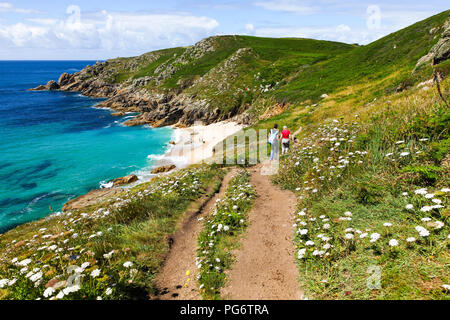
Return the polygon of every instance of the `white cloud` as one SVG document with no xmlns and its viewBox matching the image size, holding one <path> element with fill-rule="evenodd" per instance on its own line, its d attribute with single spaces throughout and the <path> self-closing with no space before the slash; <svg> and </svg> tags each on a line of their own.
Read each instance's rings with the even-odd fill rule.
<svg viewBox="0 0 450 320">
<path fill-rule="evenodd" d="M 367 44 L 385 35 L 385 33 L 381 30 L 373 30 L 361 29 L 355 30 L 344 24 L 341 24 L 336 26 L 316 27 L 277 27 L 255 28 L 255 35 L 265 37 L 286 37 L 311 38 L 321 40 L 337 41 L 341 42 Z"/>
<path fill-rule="evenodd" d="M 17 8 L 11 3 L 7 2 L 0 2 L 0 12 L 3 13 L 11 12 L 18 13 L 30 14 L 41 13 L 40 11 L 35 10 L 31 9 L 27 9 Z"/>
<path fill-rule="evenodd" d="M 302 5 L 299 1 L 293 0 L 273 0 L 271 1 L 263 1 L 255 2 L 254 5 L 261 7 L 267 10 L 285 12 L 298 14 L 302 14 L 306 15 L 315 13 L 319 10 L 317 7 L 311 6 Z"/>
<path fill-rule="evenodd" d="M 295 26 L 293 25 L 265 27 L 255 27 L 253 33 L 258 36 L 273 37 L 291 37 L 310 38 L 351 43 L 368 44 L 391 33 L 431 16 L 437 12 L 429 11 L 414 7 L 407 8 L 401 10 L 384 6 L 373 5 L 369 5 L 361 13 L 353 23 L 351 27 L 347 24 L 324 25 L 318 26 Z M 327 2 L 331 5 L 334 1 L 317 0 L 317 4 Z M 284 2 L 280 0 L 279 3 Z"/>
<path fill-rule="evenodd" d="M 102 11 L 85 15 L 80 14 L 78 6 L 72 6 L 66 11 L 71 15 L 65 20 L 37 18 L 29 19 L 24 23 L 18 23 L 10 25 L 0 25 L 0 43 L 5 44 L 10 47 L 11 55 L 13 50 L 18 50 L 28 48 L 67 50 L 70 58 L 73 49 L 107 51 L 118 53 L 127 53 L 132 52 L 141 53 L 155 49 L 191 44 L 210 34 L 219 25 L 217 21 L 211 18 L 180 13 L 155 14 L 149 13 L 127 13 Z"/>
</svg>

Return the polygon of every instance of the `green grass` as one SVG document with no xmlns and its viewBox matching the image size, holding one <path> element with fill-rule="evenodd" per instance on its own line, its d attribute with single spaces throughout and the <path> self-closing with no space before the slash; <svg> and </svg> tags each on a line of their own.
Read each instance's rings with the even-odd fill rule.
<svg viewBox="0 0 450 320">
<path fill-rule="evenodd" d="M 305 291 L 307 297 L 315 299 L 448 299 L 448 292 L 442 286 L 450 282 L 450 275 L 448 267 L 449 194 L 440 190 L 449 186 L 448 166 L 442 160 L 450 151 L 441 149 L 438 159 L 431 150 L 448 139 L 450 124 L 448 118 L 449 112 L 434 91 L 421 91 L 416 89 L 394 96 L 384 97 L 369 109 L 359 108 L 357 117 L 331 122 L 332 116 L 322 124 L 312 123 L 301 133 L 304 138 L 289 156 L 282 158 L 281 168 L 274 181 L 295 192 L 299 198 L 297 226 L 295 243 L 300 253 L 297 261 L 299 269 L 301 286 Z M 425 187 L 437 202 L 414 192 Z M 418 226 L 425 227 L 431 234 L 423 237 L 414 229 Z M 372 233 L 379 233 L 381 238 L 373 242 L 368 241 Z M 441 207 L 426 211 L 426 207 L 440 203 Z M 379 286 L 371 287 L 366 284 L 379 279 Z M 397 247 L 388 244 L 393 238 L 398 241 Z M 406 242 L 409 237 L 417 238 L 415 242 Z M 444 89 L 448 87 L 447 79 L 443 85 Z M 412 210 L 405 207 L 409 204 L 413 205 Z M 307 241 L 315 242 L 311 247 Z M 444 224 L 437 226 L 438 220 Z M 328 242 L 329 248 L 323 247 Z"/>
<path fill-rule="evenodd" d="M 366 46 L 361 46 L 334 58 L 315 65 L 302 71 L 297 77 L 278 90 L 275 95 L 278 100 L 286 99 L 292 101 L 310 99 L 317 102 L 321 94 L 334 92 L 338 89 L 362 80 L 369 81 L 375 81 L 395 72 L 400 72 L 399 76 L 379 88 L 380 92 L 374 91 L 372 99 L 384 91 L 394 88 L 408 78 L 418 59 L 426 54 L 437 41 L 434 34 L 428 33 L 431 28 L 442 25 L 449 16 L 450 11 L 446 11 L 404 29 L 391 34 Z"/>
</svg>

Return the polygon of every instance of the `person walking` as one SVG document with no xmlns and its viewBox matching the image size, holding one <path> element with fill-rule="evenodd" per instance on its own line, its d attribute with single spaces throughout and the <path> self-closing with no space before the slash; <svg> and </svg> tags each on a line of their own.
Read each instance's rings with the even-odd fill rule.
<svg viewBox="0 0 450 320">
<path fill-rule="evenodd" d="M 286 125 L 285 127 L 284 125 L 283 130 L 281 133 L 282 139 L 281 141 L 282 145 L 282 154 L 286 154 L 289 150 L 290 140 L 291 133 L 288 129 Z"/>
<path fill-rule="evenodd" d="M 268 141 L 271 145 L 270 161 L 271 160 L 277 160 L 278 156 L 279 146 L 279 135 L 278 126 L 276 123 L 273 128 L 270 131 Z"/>
</svg>

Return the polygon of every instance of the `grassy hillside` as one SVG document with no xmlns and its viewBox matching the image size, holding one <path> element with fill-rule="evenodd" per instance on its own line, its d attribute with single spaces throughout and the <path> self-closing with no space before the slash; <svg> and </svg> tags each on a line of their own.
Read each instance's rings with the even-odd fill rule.
<svg viewBox="0 0 450 320">
<path fill-rule="evenodd" d="M 333 92 L 348 85 L 361 81 L 378 83 L 378 88 L 372 92 L 373 97 L 394 91 L 397 86 L 410 77 L 411 72 L 419 58 L 427 54 L 429 50 L 439 39 L 439 34 L 431 33 L 430 30 L 444 24 L 445 20 L 449 18 L 450 11 L 446 11 L 382 38 L 368 45 L 359 47 L 335 58 L 316 65 L 299 72 L 298 76 L 280 88 L 274 95 L 278 100 L 287 99 L 291 101 L 303 101 L 309 99 L 316 101 L 321 94 Z M 388 80 L 386 76 L 392 76 Z M 380 84 L 378 80 L 384 80 Z M 355 91 L 355 95 L 360 94 Z"/>
<path fill-rule="evenodd" d="M 343 90 L 348 86 L 358 83 L 373 86 L 369 91 L 363 86 L 340 97 L 339 102 L 349 99 L 356 99 L 360 103 L 367 103 L 379 95 L 393 93 L 397 88 L 404 89 L 428 77 L 432 69 L 426 67 L 413 75 L 411 73 L 419 58 L 427 54 L 430 49 L 439 39 L 443 31 L 441 27 L 449 16 L 450 12 L 446 11 L 364 46 L 350 45 L 336 42 L 287 38 L 277 39 L 246 36 L 220 36 L 207 38 L 190 47 L 166 49 L 148 53 L 138 57 L 113 59 L 108 61 L 106 66 L 101 72 L 109 82 L 157 93 L 183 93 L 195 99 L 201 100 L 212 109 L 218 108 L 223 113 L 233 110 L 241 112 L 250 108 L 250 112 L 257 118 L 269 107 L 277 103 L 288 104 L 314 104 L 322 100 L 321 96 Z M 91 76 L 99 76 L 96 72 Z"/>
<path fill-rule="evenodd" d="M 301 285 L 309 299 L 448 299 L 450 275 L 449 266 L 449 213 L 450 169 L 449 165 L 450 113 L 433 83 L 417 84 L 432 77 L 433 69 L 438 70 L 445 79 L 441 82 L 441 90 L 448 101 L 450 90 L 448 60 L 433 67 L 429 65 L 412 75 L 418 59 L 425 55 L 440 37 L 439 33 L 429 33 L 433 29 L 443 31 L 441 27 L 449 16 L 448 11 L 381 39 L 367 46 L 357 48 L 334 59 L 315 65 L 304 79 L 299 76 L 273 93 L 273 97 L 261 102 L 257 115 L 272 107 L 278 98 L 305 101 L 295 102 L 271 116 L 258 121 L 248 129 L 269 129 L 275 123 L 288 126 L 293 132 L 300 128 L 299 141 L 289 155 L 281 157 L 280 170 L 273 181 L 298 195 L 298 210 L 295 228 L 296 253 Z M 314 100 L 314 96 L 329 93 L 326 99 Z M 238 150 L 245 150 L 245 146 L 238 146 Z M 404 84 L 400 90 L 395 90 L 400 84 Z M 311 85 L 315 80 L 317 89 Z"/>
<path fill-rule="evenodd" d="M 113 59 L 107 61 L 103 68 L 98 72 L 91 72 L 90 77 L 101 77 L 108 82 L 118 84 L 135 89 L 142 89 L 155 93 L 183 93 L 196 99 L 203 100 L 210 105 L 211 110 L 217 108 L 225 112 L 233 108 L 239 108 L 247 106 L 260 96 L 277 89 L 283 80 L 294 76 L 300 69 L 334 58 L 339 55 L 352 50 L 355 46 L 336 42 L 307 39 L 284 39 L 262 38 L 246 36 L 218 36 L 205 39 L 190 47 L 166 49 L 148 53 L 138 57 Z"/>
<path fill-rule="evenodd" d="M 449 211 L 450 171 L 449 162 L 450 114 L 448 109 L 440 99 L 435 89 L 414 88 L 401 93 L 379 98 L 378 102 L 366 107 L 358 107 L 335 119 L 333 110 L 328 110 L 329 117 L 320 110 L 311 113 L 311 122 L 303 127 L 300 141 L 291 154 L 282 158 L 280 170 L 274 181 L 296 193 L 298 197 L 298 212 L 295 230 L 298 262 L 301 285 L 308 297 L 318 299 L 448 299 L 449 269 Z M 445 80 L 442 87 L 448 93 L 449 81 Z"/>
</svg>

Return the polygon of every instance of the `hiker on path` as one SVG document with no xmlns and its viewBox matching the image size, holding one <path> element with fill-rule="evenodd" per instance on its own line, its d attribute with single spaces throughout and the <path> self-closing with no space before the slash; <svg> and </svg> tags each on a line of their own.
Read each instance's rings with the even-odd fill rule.
<svg viewBox="0 0 450 320">
<path fill-rule="evenodd" d="M 289 150 L 290 139 L 291 133 L 288 129 L 286 125 L 285 127 L 284 125 L 283 130 L 281 133 L 282 137 L 281 141 L 282 145 L 282 154 L 286 154 Z"/>
<path fill-rule="evenodd" d="M 278 156 L 279 148 L 279 141 L 280 135 L 278 130 L 278 126 L 276 123 L 272 129 L 271 129 L 269 134 L 268 141 L 271 145 L 270 161 L 271 160 L 277 160 Z"/>
</svg>

